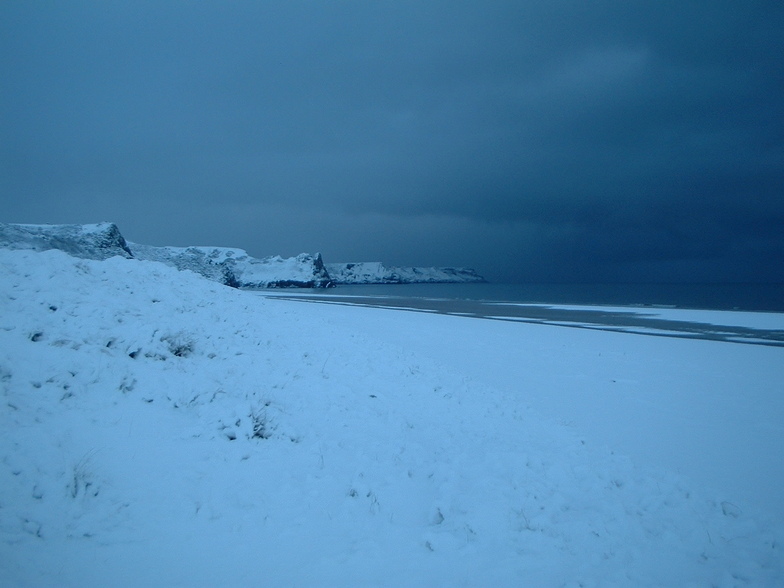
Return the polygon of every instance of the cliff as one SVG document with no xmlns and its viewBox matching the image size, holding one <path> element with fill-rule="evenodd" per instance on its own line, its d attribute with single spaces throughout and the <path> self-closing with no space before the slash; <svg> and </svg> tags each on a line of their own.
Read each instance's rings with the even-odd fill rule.
<svg viewBox="0 0 784 588">
<path fill-rule="evenodd" d="M 191 270 L 208 278 L 234 287 L 250 289 L 293 287 L 320 288 L 332 285 L 330 277 L 325 268 L 320 254 L 311 255 L 306 253 L 290 258 L 275 256 L 259 259 L 251 256 L 241 249 L 221 247 L 157 247 L 132 243 L 130 246 L 136 258 L 161 262 L 181 270 Z"/>
<path fill-rule="evenodd" d="M 190 270 L 211 280 L 233 287 L 248 289 L 297 287 L 304 288 L 321 288 L 341 284 L 467 283 L 486 281 L 473 270 L 462 268 L 388 267 L 379 262 L 324 264 L 321 255 L 304 253 L 291 258 L 273 257 L 255 258 L 242 249 L 223 247 L 160 247 L 126 242 L 116 224 L 106 222 L 97 224 L 37 225 L 0 223 L 0 247 L 8 249 L 28 249 L 38 251 L 57 249 L 79 258 L 103 260 L 116 256 L 163 263 L 181 270 Z"/>
<path fill-rule="evenodd" d="M 381 262 L 358 262 L 360 263 L 326 264 L 327 271 L 336 284 L 397 284 L 420 283 L 472 283 L 485 282 L 485 280 L 472 269 L 461 268 L 409 267 L 384 266 Z"/>
<path fill-rule="evenodd" d="M 39 251 L 54 249 L 61 250 L 73 256 L 88 259 L 102 260 L 117 256 L 132 258 L 132 253 L 116 224 L 105 222 L 96 224 L 70 224 L 56 225 L 16 224 L 0 223 L 0 247 L 8 249 L 23 249 Z"/>
<path fill-rule="evenodd" d="M 287 259 L 276 256 L 260 259 L 252 257 L 241 249 L 218 247 L 157 247 L 126 242 L 115 224 L 106 222 L 97 224 L 71 225 L 36 225 L 0 223 L 0 247 L 7 249 L 25 249 L 39 251 L 57 249 L 79 258 L 103 260 L 116 256 L 159 262 L 175 267 L 180 270 L 190 270 L 207 278 L 229 286 L 249 289 L 259 288 L 294 287 L 318 288 L 333 285 L 319 254 L 312 255 L 305 253 Z"/>
</svg>

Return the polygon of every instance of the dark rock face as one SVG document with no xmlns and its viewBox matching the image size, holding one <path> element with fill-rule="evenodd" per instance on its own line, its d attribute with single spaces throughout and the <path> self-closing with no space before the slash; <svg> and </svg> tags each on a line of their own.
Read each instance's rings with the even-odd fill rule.
<svg viewBox="0 0 784 588">
<path fill-rule="evenodd" d="M 76 257 L 101 260 L 116 256 L 130 258 L 134 256 L 115 223 L 106 223 L 79 225 L 36 225 L 0 223 L 0 246 L 9 249 L 28 249 L 39 251 L 58 249 Z"/>
</svg>

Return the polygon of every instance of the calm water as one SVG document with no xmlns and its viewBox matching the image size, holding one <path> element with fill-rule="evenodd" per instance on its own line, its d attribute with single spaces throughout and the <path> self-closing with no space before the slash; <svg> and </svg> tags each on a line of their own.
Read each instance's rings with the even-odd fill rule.
<svg viewBox="0 0 784 588">
<path fill-rule="evenodd" d="M 327 291 L 317 290 L 322 294 L 373 296 L 428 297 L 453 299 L 507 301 L 528 303 L 654 306 L 727 310 L 771 311 L 784 312 L 784 284 L 412 284 L 408 285 L 369 285 L 341 286 Z"/>
</svg>

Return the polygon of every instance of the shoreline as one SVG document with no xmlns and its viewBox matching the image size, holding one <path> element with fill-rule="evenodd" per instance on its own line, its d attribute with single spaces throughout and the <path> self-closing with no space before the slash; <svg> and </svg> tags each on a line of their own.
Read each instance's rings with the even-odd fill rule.
<svg viewBox="0 0 784 588">
<path fill-rule="evenodd" d="M 308 299 L 308 295 L 291 296 L 275 295 L 266 298 L 286 305 L 298 301 L 296 314 L 356 326 L 422 360 L 435 362 L 461 378 L 521 397 L 527 407 L 550 421 L 564 425 L 595 446 L 604 446 L 638 463 L 682 475 L 720 496 L 733 496 L 744 509 L 763 511 L 778 524 L 784 524 L 784 511 L 776 498 L 784 473 L 775 457 L 784 443 L 784 436 L 779 419 L 784 406 L 774 387 L 782 378 L 781 345 L 761 344 L 727 345 L 723 341 L 696 334 L 679 336 L 586 327 L 541 321 L 489 320 L 460 320 L 467 316 L 424 309 L 406 309 L 402 304 L 393 307 Z"/>
<path fill-rule="evenodd" d="M 267 291 L 254 291 L 262 296 L 294 301 L 389 309 L 441 314 L 445 315 L 585 329 L 630 333 L 642 335 L 706 340 L 745 344 L 784 347 L 784 314 L 772 312 L 625 306 L 538 304 L 416 297 L 372 296 L 348 296 L 335 294 L 290 293 Z M 771 317 L 771 328 L 760 328 L 764 321 L 754 320 L 748 314 L 757 319 Z M 716 322 L 701 319 L 731 317 L 741 320 Z"/>
</svg>

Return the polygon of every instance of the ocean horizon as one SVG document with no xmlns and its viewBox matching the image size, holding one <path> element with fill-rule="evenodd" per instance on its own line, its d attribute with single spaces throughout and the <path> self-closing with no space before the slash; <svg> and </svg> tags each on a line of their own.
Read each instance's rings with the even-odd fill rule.
<svg viewBox="0 0 784 588">
<path fill-rule="evenodd" d="M 692 309 L 784 312 L 784 283 L 710 283 L 706 284 L 662 283 L 647 284 L 643 283 L 485 283 L 436 284 L 387 284 L 339 285 L 329 293 L 351 296 L 383 296 L 411 298 L 440 298 L 460 300 L 495 301 L 541 304 L 567 304 L 623 306 L 655 306 Z M 324 294 L 323 288 L 312 292 Z"/>
</svg>

